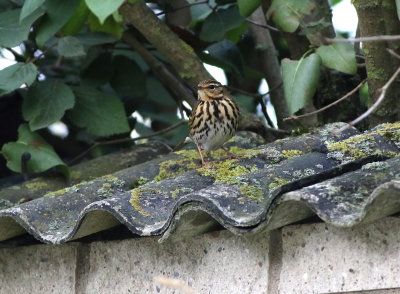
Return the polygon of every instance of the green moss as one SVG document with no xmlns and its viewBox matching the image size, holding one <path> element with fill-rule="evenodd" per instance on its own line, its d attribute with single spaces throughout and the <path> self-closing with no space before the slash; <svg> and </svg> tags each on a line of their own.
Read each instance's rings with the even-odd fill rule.
<svg viewBox="0 0 400 294">
<path fill-rule="evenodd" d="M 149 181 L 149 179 L 141 176 L 140 178 L 135 181 L 130 185 L 130 188 L 133 189 L 143 185 Z"/>
<path fill-rule="evenodd" d="M 198 169 L 199 173 L 205 176 L 210 176 L 214 178 L 217 183 L 236 184 L 240 183 L 240 179 L 237 178 L 240 176 L 254 171 L 258 169 L 256 167 L 249 169 L 244 166 L 239 164 L 237 159 L 232 159 L 210 164 L 202 167 Z"/>
<path fill-rule="evenodd" d="M 282 150 L 282 153 L 284 157 L 288 159 L 302 155 L 304 153 L 300 150 L 293 149 L 289 150 Z"/>
<path fill-rule="evenodd" d="M 246 195 L 248 198 L 259 201 L 262 201 L 264 197 L 263 191 L 261 187 L 255 186 L 251 186 L 246 183 L 246 184 L 241 185 L 239 188 L 240 192 L 242 195 Z"/>
<path fill-rule="evenodd" d="M 345 156 L 350 156 L 350 159 L 357 159 L 365 157 L 369 155 L 375 155 L 384 154 L 390 156 L 397 156 L 397 153 L 380 149 L 375 149 L 375 137 L 379 135 L 383 137 L 386 140 L 391 141 L 395 143 L 400 140 L 400 123 L 393 123 L 391 124 L 386 124 L 380 125 L 370 131 L 370 132 L 354 136 L 344 140 L 337 142 L 327 143 L 327 149 L 331 152 L 330 157 L 340 160 L 346 159 Z"/>
<path fill-rule="evenodd" d="M 284 185 L 290 182 L 289 180 L 283 178 L 275 177 L 274 178 L 273 182 L 270 183 L 268 187 L 270 189 L 268 190 L 273 190 L 282 186 L 283 185 Z M 272 176 L 274 175 L 269 175 Z"/>
<path fill-rule="evenodd" d="M 82 173 L 81 171 L 73 170 L 72 172 L 71 170 L 70 176 L 71 180 L 77 180 L 81 178 L 82 177 Z"/>
<path fill-rule="evenodd" d="M 109 183 L 103 183 L 102 187 L 97 190 L 97 195 L 102 198 L 107 198 L 109 197 L 111 192 L 112 192 L 112 185 Z"/>
</svg>

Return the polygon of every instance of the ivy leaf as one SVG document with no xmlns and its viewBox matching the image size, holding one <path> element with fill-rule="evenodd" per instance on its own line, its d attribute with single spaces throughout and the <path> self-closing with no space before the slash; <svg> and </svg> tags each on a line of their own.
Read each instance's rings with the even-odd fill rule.
<svg viewBox="0 0 400 294">
<path fill-rule="evenodd" d="M 311 55 L 298 61 L 290 60 L 286 58 L 282 60 L 282 70 L 283 82 L 285 97 L 289 112 L 290 115 L 296 112 L 311 102 L 312 98 L 314 95 L 317 87 L 320 74 L 320 70 L 321 58 L 316 54 L 311 54 Z"/>
<path fill-rule="evenodd" d="M 267 18 L 272 18 L 278 28 L 282 31 L 292 33 L 296 31 L 300 24 L 300 22 L 304 16 L 310 14 L 314 6 L 310 0 L 305 0 L 301 1 L 297 0 L 273 0 L 271 5 L 266 14 Z"/>
<path fill-rule="evenodd" d="M 35 10 L 40 8 L 45 1 L 46 0 L 26 0 L 21 10 L 21 12 L 19 18 L 20 22 L 21 22 L 28 16 L 32 14 Z"/>
<path fill-rule="evenodd" d="M 221 41 L 224 37 L 227 32 L 239 26 L 244 22 L 244 18 L 240 15 L 238 9 L 235 7 L 231 7 L 227 9 L 220 9 L 216 11 L 211 13 L 205 20 L 202 27 L 200 34 L 200 39 L 210 42 Z"/>
<path fill-rule="evenodd" d="M 63 116 L 66 110 L 72 108 L 75 102 L 75 98 L 71 89 L 66 85 L 62 83 L 54 81 L 42 81 L 44 82 L 39 82 L 32 85 L 23 101 L 22 108 L 23 116 L 25 120 L 29 121 L 30 130 L 34 131 L 46 127 L 55 122 L 59 121 Z"/>
<path fill-rule="evenodd" d="M 44 5 L 46 12 L 46 14 L 38 30 L 36 38 L 37 45 L 42 48 L 46 41 L 62 28 L 67 22 L 69 20 L 79 4 L 80 0 L 60 0 L 56 1 L 52 0 L 46 0 Z"/>
<path fill-rule="evenodd" d="M 321 58 L 323 65 L 330 68 L 349 74 L 355 74 L 357 71 L 357 65 L 355 55 L 354 48 L 351 44 L 347 43 L 334 43 L 330 45 L 324 45 L 317 48 L 316 52 Z"/>
<path fill-rule="evenodd" d="M 32 157 L 27 161 L 27 169 L 28 173 L 39 173 L 55 167 L 59 168 L 64 175 L 68 178 L 69 176 L 69 171 L 68 167 L 59 157 L 54 150 L 52 146 L 47 143 L 43 138 L 36 133 L 30 131 L 27 124 L 22 124 L 18 130 L 18 140 L 15 142 L 11 142 L 4 144 L 1 150 L 1 153 L 7 161 L 7 167 L 14 172 L 21 172 L 21 157 L 24 152 L 28 152 Z"/>
<path fill-rule="evenodd" d="M 260 5 L 261 4 L 261 0 L 237 0 L 238 5 L 240 14 L 241 16 L 246 17 L 250 16 Z"/>
<path fill-rule="evenodd" d="M 40 9 L 35 10 L 33 13 L 25 17 L 20 23 L 20 17 L 21 9 L 15 9 L 0 13 L 0 46 L 5 47 L 14 47 L 20 44 L 25 40 L 27 40 L 30 30 L 31 25 L 42 15 L 43 15 L 44 11 Z"/>
<path fill-rule="evenodd" d="M 76 98 L 76 103 L 74 108 L 67 112 L 67 117 L 75 124 L 80 127 L 86 128 L 89 133 L 101 137 L 130 132 L 130 130 L 126 114 L 121 100 L 112 95 L 104 93 L 94 88 L 85 86 L 81 86 L 73 88 Z"/>
<path fill-rule="evenodd" d="M 32 63 L 16 63 L 0 71 L 0 96 L 1 96 L 21 87 L 21 85 L 25 84 L 30 85 L 35 81 L 37 74 L 37 70 L 36 66 Z"/>
<path fill-rule="evenodd" d="M 67 36 L 59 39 L 58 47 L 58 51 L 59 55 L 66 57 L 76 57 L 83 56 L 86 54 L 83 46 L 77 38 L 72 36 Z"/>
<path fill-rule="evenodd" d="M 100 1 L 96 0 L 85 0 L 86 3 L 88 7 L 92 12 L 99 19 L 101 24 L 103 24 L 106 18 L 112 14 L 121 6 L 124 1 L 125 0 L 104 0 Z"/>
</svg>

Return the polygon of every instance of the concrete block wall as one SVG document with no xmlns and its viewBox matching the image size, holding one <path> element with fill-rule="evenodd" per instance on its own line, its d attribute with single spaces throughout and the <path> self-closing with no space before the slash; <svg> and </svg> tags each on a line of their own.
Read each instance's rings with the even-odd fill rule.
<svg viewBox="0 0 400 294">
<path fill-rule="evenodd" d="M 0 293 L 78 293 L 184 293 L 176 289 L 164 287 L 153 280 L 158 276 L 175 279 L 191 287 L 194 293 L 321 293 L 400 293 L 400 217 L 389 217 L 374 223 L 349 229 L 337 228 L 321 223 L 288 226 L 272 232 L 265 232 L 253 235 L 236 236 L 227 231 L 214 232 L 179 241 L 167 241 L 161 244 L 154 237 L 136 238 L 119 241 L 95 242 L 88 244 L 73 242 L 62 245 L 40 245 L 12 248 L 0 248 Z"/>
</svg>

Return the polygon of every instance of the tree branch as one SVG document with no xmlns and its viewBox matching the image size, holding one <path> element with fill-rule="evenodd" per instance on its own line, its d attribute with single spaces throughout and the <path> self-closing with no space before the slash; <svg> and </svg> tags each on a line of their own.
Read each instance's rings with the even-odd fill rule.
<svg viewBox="0 0 400 294">
<path fill-rule="evenodd" d="M 276 54 L 276 50 L 269 31 L 261 28 L 257 25 L 250 23 L 250 29 L 255 40 L 258 56 L 260 62 L 261 70 L 263 73 L 271 90 L 270 91 L 271 101 L 276 111 L 278 126 L 284 129 L 289 129 L 298 124 L 296 123 L 283 122 L 283 118 L 288 116 L 288 111 L 284 96 L 283 88 L 276 86 L 283 84 L 280 72 L 280 66 Z M 258 24 L 266 25 L 265 17 L 262 8 L 258 7 L 252 14 L 249 19 Z"/>
<path fill-rule="evenodd" d="M 371 36 L 355 38 L 342 39 L 324 38 L 325 43 L 344 43 L 363 42 L 374 42 L 393 41 L 399 41 L 400 39 L 400 35 L 382 35 L 378 36 Z"/>
<path fill-rule="evenodd" d="M 155 75 L 162 81 L 164 85 L 174 92 L 175 97 L 180 97 L 180 99 L 187 101 L 193 108 L 197 103 L 195 98 L 192 94 L 179 79 L 174 76 L 167 68 L 164 64 L 157 59 L 137 40 L 133 34 L 128 31 L 125 31 L 121 39 L 130 46 L 134 50 L 138 53 L 149 66 L 152 70 Z M 179 100 L 176 104 L 180 105 Z"/>
<path fill-rule="evenodd" d="M 170 28 L 157 17 L 150 8 L 148 8 L 143 0 L 139 0 L 134 3 L 130 3 L 126 2 L 121 6 L 119 10 L 126 22 L 132 24 L 150 43 L 154 45 L 159 52 L 166 58 L 180 76 L 189 86 L 194 88 L 198 83 L 200 81 L 210 79 L 211 76 L 204 67 L 201 61 L 190 46 L 186 43 L 170 30 Z"/>
</svg>

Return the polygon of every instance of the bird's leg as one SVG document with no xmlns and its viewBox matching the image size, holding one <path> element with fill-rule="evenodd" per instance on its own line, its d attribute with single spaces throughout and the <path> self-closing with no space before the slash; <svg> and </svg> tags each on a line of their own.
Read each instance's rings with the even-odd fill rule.
<svg viewBox="0 0 400 294">
<path fill-rule="evenodd" d="M 204 160 L 201 149 L 201 144 L 196 144 L 197 148 L 199 152 L 202 163 L 202 165 L 205 165 L 206 163 Z"/>
<path fill-rule="evenodd" d="M 233 159 L 240 159 L 240 156 L 239 156 L 235 154 L 230 152 L 228 148 L 224 146 L 220 147 L 227 153 L 228 157 L 228 158 Z"/>
</svg>

